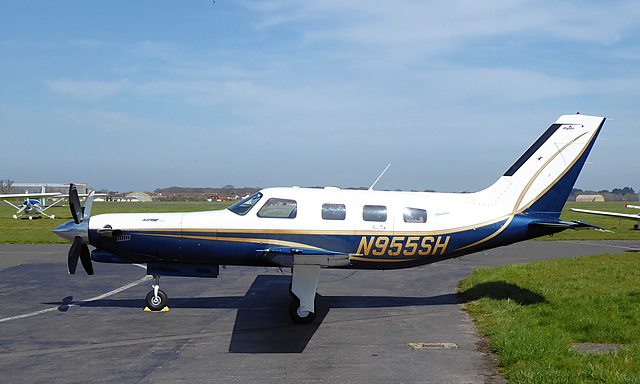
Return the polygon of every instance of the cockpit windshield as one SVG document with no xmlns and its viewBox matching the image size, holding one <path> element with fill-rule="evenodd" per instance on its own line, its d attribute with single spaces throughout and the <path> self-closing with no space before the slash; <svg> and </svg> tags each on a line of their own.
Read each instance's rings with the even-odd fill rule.
<svg viewBox="0 0 640 384">
<path fill-rule="evenodd" d="M 263 196 L 261 192 L 256 192 L 256 193 L 229 207 L 227 209 L 239 215 L 244 215 L 248 213 L 248 212 Z"/>
</svg>

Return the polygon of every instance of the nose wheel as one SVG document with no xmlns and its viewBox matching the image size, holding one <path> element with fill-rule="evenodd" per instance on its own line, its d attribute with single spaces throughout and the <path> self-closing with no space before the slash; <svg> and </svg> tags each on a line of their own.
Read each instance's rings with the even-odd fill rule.
<svg viewBox="0 0 640 384">
<path fill-rule="evenodd" d="M 147 307 L 152 311 L 160 311 L 166 307 L 168 303 L 168 298 L 165 292 L 159 289 L 159 276 L 154 276 L 154 283 L 152 286 L 153 289 L 146 295 L 145 302 Z"/>
</svg>

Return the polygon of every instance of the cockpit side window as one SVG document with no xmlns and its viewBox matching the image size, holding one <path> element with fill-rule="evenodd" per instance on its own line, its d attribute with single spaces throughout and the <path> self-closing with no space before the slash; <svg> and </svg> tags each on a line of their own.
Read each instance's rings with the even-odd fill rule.
<svg viewBox="0 0 640 384">
<path fill-rule="evenodd" d="M 403 215 L 404 222 L 409 223 L 426 223 L 427 219 L 427 214 L 426 210 L 415 208 L 404 208 Z"/>
<path fill-rule="evenodd" d="M 263 196 L 261 192 L 256 192 L 256 193 L 229 207 L 227 209 L 241 216 L 246 215 L 249 211 Z"/>
<path fill-rule="evenodd" d="M 294 200 L 275 198 L 270 198 L 258 212 L 258 217 L 267 218 L 287 218 L 292 219 L 296 217 L 297 213 L 297 202 Z"/>
</svg>

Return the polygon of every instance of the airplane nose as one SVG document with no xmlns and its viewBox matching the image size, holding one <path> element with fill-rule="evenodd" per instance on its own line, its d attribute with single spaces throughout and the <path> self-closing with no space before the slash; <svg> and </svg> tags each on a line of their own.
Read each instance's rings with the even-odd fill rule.
<svg viewBox="0 0 640 384">
<path fill-rule="evenodd" d="M 77 224 L 73 221 L 69 221 L 60 225 L 52 230 L 55 234 L 66 240 L 70 241 L 74 241 L 75 237 L 81 237 L 84 242 L 88 242 L 88 227 L 85 223 Z"/>
</svg>

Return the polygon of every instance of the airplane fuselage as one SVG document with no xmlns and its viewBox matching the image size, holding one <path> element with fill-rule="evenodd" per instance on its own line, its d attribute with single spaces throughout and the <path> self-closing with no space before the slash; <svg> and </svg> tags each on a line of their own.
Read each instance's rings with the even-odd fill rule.
<svg viewBox="0 0 640 384">
<path fill-rule="evenodd" d="M 475 194 L 423 193 L 294 188 L 270 188 L 257 193 L 260 197 L 247 212 L 235 213 L 234 208 L 217 211 L 182 213 L 109 214 L 92 216 L 89 229 L 89 240 L 91 244 L 107 252 L 122 257 L 123 262 L 175 261 L 193 263 L 236 265 L 291 266 L 296 253 L 319 251 L 349 255 L 349 264 L 341 267 L 373 269 L 387 269 L 417 266 L 533 237 L 528 227 L 530 219 L 520 214 L 511 207 L 494 204 L 483 208 Z M 105 226 L 121 230 L 115 235 L 103 236 L 97 231 Z"/>
<path fill-rule="evenodd" d="M 42 206 L 40 201 L 38 200 L 32 199 L 28 199 L 23 202 L 23 208 L 24 208 L 23 212 L 27 214 L 37 214 L 41 212 L 42 210 Z"/>
</svg>

